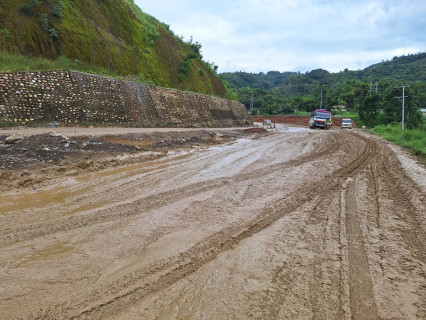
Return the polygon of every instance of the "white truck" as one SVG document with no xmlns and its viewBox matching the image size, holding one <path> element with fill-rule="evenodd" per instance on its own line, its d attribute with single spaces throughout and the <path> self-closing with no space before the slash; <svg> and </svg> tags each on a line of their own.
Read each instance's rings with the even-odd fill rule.
<svg viewBox="0 0 426 320">
<path fill-rule="evenodd" d="M 332 113 L 329 111 L 325 109 L 318 109 L 313 112 L 312 113 L 310 118 L 309 125 L 311 129 L 315 129 L 317 127 L 325 129 L 329 129 L 332 125 Z"/>
</svg>

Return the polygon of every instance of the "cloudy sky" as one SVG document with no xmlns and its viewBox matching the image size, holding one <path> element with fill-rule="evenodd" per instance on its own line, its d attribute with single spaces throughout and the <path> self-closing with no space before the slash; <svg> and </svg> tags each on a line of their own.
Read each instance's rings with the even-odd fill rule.
<svg viewBox="0 0 426 320">
<path fill-rule="evenodd" d="M 213 62 L 219 66 L 218 72 L 244 71 L 248 72 L 287 71 L 295 71 L 306 72 L 320 67 L 331 72 L 338 72 L 345 69 L 354 70 L 362 69 L 372 64 L 398 56 L 426 51 L 426 0 L 420 0 L 261 0 L 133 0 L 146 13 L 169 25 L 176 35 L 182 35 L 187 42 L 191 37 L 202 45 L 203 60 Z"/>
</svg>

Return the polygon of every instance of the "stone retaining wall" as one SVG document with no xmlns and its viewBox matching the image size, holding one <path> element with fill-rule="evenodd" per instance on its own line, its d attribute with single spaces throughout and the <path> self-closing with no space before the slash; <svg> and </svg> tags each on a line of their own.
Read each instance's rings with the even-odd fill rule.
<svg viewBox="0 0 426 320">
<path fill-rule="evenodd" d="M 70 71 L 45 71 L 39 72 L 0 73 L 0 120 L 24 124 L 31 122 L 57 122 L 70 125 L 84 125 L 88 124 L 103 125 L 124 125 L 152 127 L 157 126 L 186 126 L 190 125 L 219 126 L 245 125 L 252 122 L 243 104 L 216 97 L 154 86 L 78 72 Z"/>
</svg>

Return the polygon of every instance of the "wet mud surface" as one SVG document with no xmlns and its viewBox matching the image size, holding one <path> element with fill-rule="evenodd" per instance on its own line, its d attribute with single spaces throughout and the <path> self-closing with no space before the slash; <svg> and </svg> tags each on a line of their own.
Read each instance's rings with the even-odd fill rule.
<svg viewBox="0 0 426 320">
<path fill-rule="evenodd" d="M 121 128 L 111 129 L 95 128 L 87 130 L 80 128 L 74 133 L 72 129 L 59 128 L 62 132 L 51 131 L 40 133 L 35 129 L 29 129 L 21 139 L 14 143 L 7 143 L 7 139 L 16 131 L 7 132 L 10 134 L 0 134 L 0 177 L 2 181 L 0 191 L 25 186 L 44 184 L 49 184 L 54 177 L 73 176 L 89 171 L 95 171 L 119 165 L 141 162 L 165 157 L 169 151 L 180 150 L 225 143 L 241 137 L 250 136 L 255 133 L 268 133 L 264 128 L 195 130 L 175 131 L 166 130 L 160 131 L 151 131 L 154 129 L 147 129 L 133 130 L 138 132 L 125 133 L 130 129 Z M 39 131 L 47 131 L 40 128 Z M 83 133 L 91 133 L 89 136 Z"/>
<path fill-rule="evenodd" d="M 242 134 L 235 140 L 223 141 L 196 148 L 174 148 L 163 154 L 157 145 L 153 151 L 128 135 L 107 138 L 107 143 L 120 143 L 127 140 L 126 147 L 142 149 L 119 154 L 119 159 L 136 159 L 112 166 L 86 168 L 73 175 L 53 176 L 46 185 L 41 182 L 12 187 L 0 193 L 0 319 L 353 319 L 422 319 L 426 318 L 425 241 L 425 169 L 406 156 L 401 150 L 358 130 L 311 130 L 280 127 L 271 134 Z"/>
</svg>

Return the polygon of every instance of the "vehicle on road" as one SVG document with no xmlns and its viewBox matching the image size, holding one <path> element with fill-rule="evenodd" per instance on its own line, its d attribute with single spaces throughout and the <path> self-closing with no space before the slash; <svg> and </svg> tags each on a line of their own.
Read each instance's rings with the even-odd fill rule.
<svg viewBox="0 0 426 320">
<path fill-rule="evenodd" d="M 271 127 L 272 123 L 270 119 L 265 119 L 263 122 L 263 126 Z"/>
<path fill-rule="evenodd" d="M 310 118 L 309 125 L 311 129 L 315 129 L 317 127 L 325 129 L 330 129 L 332 125 L 332 113 L 329 111 L 325 109 L 318 109 L 313 112 L 312 113 Z"/>
<path fill-rule="evenodd" d="M 344 118 L 346 119 L 342 119 L 341 126 L 342 129 L 347 128 L 352 129 L 352 119 L 348 118 Z"/>
</svg>

